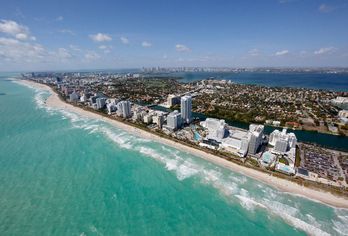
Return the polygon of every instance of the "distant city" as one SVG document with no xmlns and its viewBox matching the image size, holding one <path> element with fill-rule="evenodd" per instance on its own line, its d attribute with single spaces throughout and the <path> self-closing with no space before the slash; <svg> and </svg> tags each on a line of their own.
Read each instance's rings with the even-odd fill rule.
<svg viewBox="0 0 348 236">
<path fill-rule="evenodd" d="M 184 72 L 233 72 L 237 73 L 244 72 L 271 72 L 275 73 L 276 72 L 292 72 L 305 73 L 303 72 L 311 73 L 315 72 L 320 73 L 348 73 L 348 67 L 316 67 L 318 68 L 312 67 L 262 67 L 248 68 L 240 67 L 242 68 L 234 67 L 147 67 L 142 67 L 142 71 L 146 73 L 161 73 Z"/>
</svg>

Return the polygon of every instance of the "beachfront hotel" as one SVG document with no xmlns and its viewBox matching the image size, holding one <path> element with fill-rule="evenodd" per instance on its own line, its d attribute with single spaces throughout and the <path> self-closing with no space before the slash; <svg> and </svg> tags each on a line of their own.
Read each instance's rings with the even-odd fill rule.
<svg viewBox="0 0 348 236">
<path fill-rule="evenodd" d="M 182 117 L 180 113 L 176 110 L 174 111 L 169 114 L 168 113 L 167 120 L 167 127 L 172 130 L 176 130 L 181 127 L 182 121 Z"/>
<path fill-rule="evenodd" d="M 259 147 L 260 147 L 263 135 L 264 127 L 263 125 L 259 125 L 251 124 L 249 127 L 250 138 L 249 139 L 248 153 L 251 154 L 256 154 L 257 152 Z"/>
<path fill-rule="evenodd" d="M 273 151 L 277 153 L 282 154 L 286 152 L 290 149 L 295 148 L 297 143 L 297 139 L 294 133 L 287 133 L 287 129 L 284 128 L 282 131 L 276 130 L 275 130 L 270 134 L 269 139 L 269 144 L 272 146 L 274 146 L 274 150 Z"/>
<path fill-rule="evenodd" d="M 117 104 L 117 113 L 118 115 L 124 117 L 122 118 L 127 118 L 131 117 L 131 105 L 129 101 L 122 101 Z"/>
</svg>

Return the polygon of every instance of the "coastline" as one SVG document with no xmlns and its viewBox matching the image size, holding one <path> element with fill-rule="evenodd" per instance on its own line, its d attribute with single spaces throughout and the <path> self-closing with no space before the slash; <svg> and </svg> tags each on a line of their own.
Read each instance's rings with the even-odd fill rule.
<svg viewBox="0 0 348 236">
<path fill-rule="evenodd" d="M 46 105 L 56 108 L 67 110 L 85 117 L 101 120 L 126 131 L 136 136 L 155 141 L 165 145 L 170 146 L 191 154 L 198 158 L 202 158 L 210 162 L 259 181 L 271 186 L 283 192 L 304 197 L 321 203 L 340 208 L 348 208 L 348 199 L 346 198 L 337 196 L 331 193 L 302 186 L 294 182 L 279 178 L 257 170 L 243 166 L 237 164 L 226 160 L 214 155 L 192 147 L 187 146 L 169 139 L 163 138 L 154 134 L 113 119 L 91 112 L 82 109 L 61 101 L 57 93 L 54 92 L 49 86 L 25 80 L 16 80 L 21 83 L 29 85 L 36 88 L 45 90 L 51 93 L 46 102 Z"/>
</svg>

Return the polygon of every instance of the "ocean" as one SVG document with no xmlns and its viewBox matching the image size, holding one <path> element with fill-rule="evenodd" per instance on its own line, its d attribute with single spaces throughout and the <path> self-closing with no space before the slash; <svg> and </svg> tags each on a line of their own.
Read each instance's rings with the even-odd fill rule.
<svg viewBox="0 0 348 236">
<path fill-rule="evenodd" d="M 227 80 L 240 84 L 248 84 L 275 87 L 290 87 L 297 88 L 320 89 L 347 92 L 348 90 L 348 73 L 321 73 L 307 72 L 301 73 L 297 72 L 281 72 L 283 73 L 275 72 L 243 72 L 239 73 L 223 72 L 177 72 L 179 73 L 157 74 L 164 76 L 173 76 L 183 78 L 179 81 L 186 83 L 213 77 L 214 79 Z"/>
<path fill-rule="evenodd" d="M 49 96 L 48 92 L 24 86 L 8 80 L 8 75 L 3 75 L 0 79 L 0 181 L 0 235 L 198 235 L 348 235 L 348 210 L 338 209 L 301 197 L 281 192 L 265 184 L 218 166 L 179 150 L 148 140 L 136 137 L 101 121 L 85 118 L 73 113 L 47 107 L 43 101 Z"/>
</svg>

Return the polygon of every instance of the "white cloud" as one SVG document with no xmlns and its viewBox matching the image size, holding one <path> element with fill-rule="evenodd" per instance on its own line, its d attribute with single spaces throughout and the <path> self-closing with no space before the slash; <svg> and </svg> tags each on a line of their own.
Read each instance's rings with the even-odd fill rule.
<svg viewBox="0 0 348 236">
<path fill-rule="evenodd" d="M 142 42 L 142 47 L 150 47 L 153 45 L 149 42 L 145 41 Z"/>
<path fill-rule="evenodd" d="M 334 10 L 335 8 L 326 4 L 321 4 L 318 8 L 319 12 L 326 13 L 328 13 Z"/>
<path fill-rule="evenodd" d="M 72 45 L 69 45 L 69 48 L 73 50 L 78 52 L 82 51 L 78 46 L 74 45 L 70 44 Z"/>
<path fill-rule="evenodd" d="M 24 40 L 28 39 L 28 35 L 23 33 L 20 33 L 16 35 L 16 38 L 20 40 Z"/>
<path fill-rule="evenodd" d="M 75 32 L 69 29 L 61 29 L 57 31 L 63 34 L 69 34 L 74 36 L 75 34 L 76 36 Z"/>
<path fill-rule="evenodd" d="M 42 45 L 38 44 L 33 44 L 26 41 L 21 41 L 17 39 L 11 38 L 7 38 L 1 37 L 0 40 L 0 45 L 1 57 L 6 59 L 7 61 L 20 62 L 33 62 L 43 60 L 48 54 L 46 50 L 44 49 Z"/>
<path fill-rule="evenodd" d="M 100 58 L 100 55 L 93 51 L 88 51 L 84 56 L 87 61 L 91 61 L 96 60 Z"/>
<path fill-rule="evenodd" d="M 63 60 L 66 59 L 72 58 L 72 55 L 67 49 L 63 48 L 59 48 L 56 54 L 58 58 Z"/>
<path fill-rule="evenodd" d="M 318 55 L 325 54 L 333 53 L 336 49 L 333 47 L 328 47 L 324 48 L 321 48 L 315 51 L 314 50 L 314 54 Z"/>
<path fill-rule="evenodd" d="M 252 49 L 248 51 L 248 54 L 251 56 L 259 56 L 260 55 L 260 51 L 257 49 Z"/>
<path fill-rule="evenodd" d="M 23 40 L 32 39 L 30 40 L 35 40 L 36 38 L 32 36 L 30 36 L 30 33 L 29 28 L 23 25 L 21 25 L 14 21 L 10 20 L 1 20 L 0 23 L 0 32 L 7 34 L 16 38 L 16 39 Z"/>
<path fill-rule="evenodd" d="M 98 47 L 101 51 L 102 49 L 105 54 L 106 54 L 111 52 L 112 46 L 105 45 L 101 45 Z"/>
<path fill-rule="evenodd" d="M 281 56 L 286 55 L 290 52 L 287 50 L 281 50 L 283 51 L 279 51 L 274 54 L 277 56 Z"/>
<path fill-rule="evenodd" d="M 120 37 L 121 42 L 124 44 L 129 44 L 129 42 L 128 38 L 124 37 Z"/>
<path fill-rule="evenodd" d="M 56 19 L 56 21 L 63 21 L 64 19 L 64 17 L 62 16 L 58 16 Z"/>
<path fill-rule="evenodd" d="M 97 42 L 101 42 L 110 41 L 112 40 L 111 36 L 107 35 L 109 34 L 98 33 L 97 34 L 91 35 L 88 36 L 94 41 Z"/>
<path fill-rule="evenodd" d="M 191 49 L 184 45 L 180 44 L 177 44 L 175 45 L 176 51 L 181 52 L 187 52 L 191 51 Z"/>
</svg>

